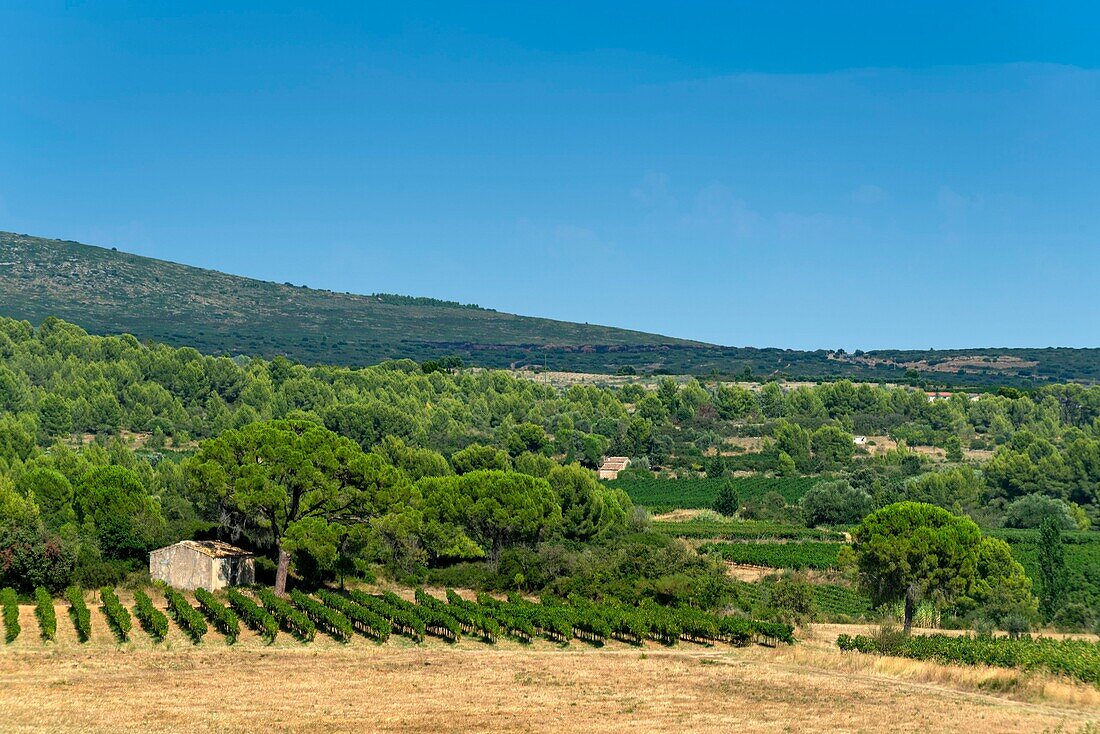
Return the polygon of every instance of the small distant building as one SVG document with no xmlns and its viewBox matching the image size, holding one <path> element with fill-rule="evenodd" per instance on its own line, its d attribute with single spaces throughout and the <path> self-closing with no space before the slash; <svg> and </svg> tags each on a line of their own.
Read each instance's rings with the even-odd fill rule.
<svg viewBox="0 0 1100 734">
<path fill-rule="evenodd" d="M 867 437 L 863 435 L 857 435 L 853 437 L 853 441 L 855 445 L 860 446 L 867 444 Z"/>
<path fill-rule="evenodd" d="M 631 463 L 629 457 L 604 457 L 601 462 L 597 470 L 598 478 L 602 480 L 612 480 L 617 479 L 619 473 Z"/>
<path fill-rule="evenodd" d="M 932 392 L 930 391 L 925 393 L 929 403 L 945 400 L 948 400 L 952 398 L 953 394 L 952 392 L 938 391 Z"/>
<path fill-rule="evenodd" d="M 221 541 L 205 541 L 186 540 L 150 552 L 149 569 L 152 580 L 160 580 L 175 588 L 189 590 L 200 588 L 214 590 L 232 586 L 253 584 L 255 579 L 254 554 Z"/>
</svg>

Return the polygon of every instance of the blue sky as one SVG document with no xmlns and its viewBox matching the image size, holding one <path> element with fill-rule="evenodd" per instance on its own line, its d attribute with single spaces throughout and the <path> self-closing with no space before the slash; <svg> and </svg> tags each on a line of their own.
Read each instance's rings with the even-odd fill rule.
<svg viewBox="0 0 1100 734">
<path fill-rule="evenodd" d="M 15 2 L 0 5 L 0 229 L 82 241 L 254 277 L 354 292 L 383 291 L 455 299 L 519 313 L 615 325 L 733 345 L 827 348 L 1030 346 L 1100 346 L 1100 9 L 1089 3 L 844 3 L 338 3 L 304 10 L 287 3 Z"/>
</svg>

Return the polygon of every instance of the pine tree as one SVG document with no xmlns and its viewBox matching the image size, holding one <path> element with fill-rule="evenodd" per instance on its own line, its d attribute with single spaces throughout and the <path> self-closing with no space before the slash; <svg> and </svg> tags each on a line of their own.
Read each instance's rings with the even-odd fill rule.
<svg viewBox="0 0 1100 734">
<path fill-rule="evenodd" d="M 732 482 L 726 479 L 720 486 L 713 505 L 714 510 L 724 516 L 729 517 L 733 516 L 738 510 L 740 506 L 739 498 Z"/>
</svg>

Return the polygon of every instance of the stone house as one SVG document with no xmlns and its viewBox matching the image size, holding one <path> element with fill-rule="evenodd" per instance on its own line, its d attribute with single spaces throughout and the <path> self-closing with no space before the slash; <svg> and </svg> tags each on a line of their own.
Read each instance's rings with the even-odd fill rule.
<svg viewBox="0 0 1100 734">
<path fill-rule="evenodd" d="M 149 569 L 152 580 L 160 580 L 177 589 L 192 590 L 201 587 L 211 591 L 231 586 L 252 584 L 255 578 L 254 554 L 221 541 L 205 541 L 185 540 L 150 552 Z"/>
<path fill-rule="evenodd" d="M 629 465 L 630 459 L 626 457 L 604 457 L 597 471 L 598 478 L 602 480 L 613 480 L 617 478 L 619 473 Z"/>
</svg>

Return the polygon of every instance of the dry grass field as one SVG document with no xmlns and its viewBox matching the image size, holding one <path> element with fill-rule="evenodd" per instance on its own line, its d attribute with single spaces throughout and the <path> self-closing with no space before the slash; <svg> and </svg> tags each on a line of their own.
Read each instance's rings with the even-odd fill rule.
<svg viewBox="0 0 1100 734">
<path fill-rule="evenodd" d="M 544 642 L 525 647 L 507 641 L 492 647 L 471 640 L 452 645 L 431 641 L 418 647 L 397 638 L 381 646 L 360 638 L 345 646 L 323 638 L 305 646 L 283 636 L 269 648 L 249 632 L 232 648 L 213 632 L 194 647 L 174 627 L 166 643 L 154 645 L 140 631 L 122 646 L 113 641 L 98 610 L 93 610 L 93 641 L 79 646 L 64 607 L 59 605 L 58 642 L 41 643 L 30 607 L 21 610 L 24 632 L 16 642 L 0 648 L 0 732 L 418 732 L 515 731 L 730 732 L 1083 732 L 1100 719 L 1100 690 L 996 669 L 967 669 L 843 653 L 830 646 L 837 630 L 815 629 L 795 648 L 632 647 L 615 643 L 599 649 L 575 642 L 565 649 Z"/>
</svg>

